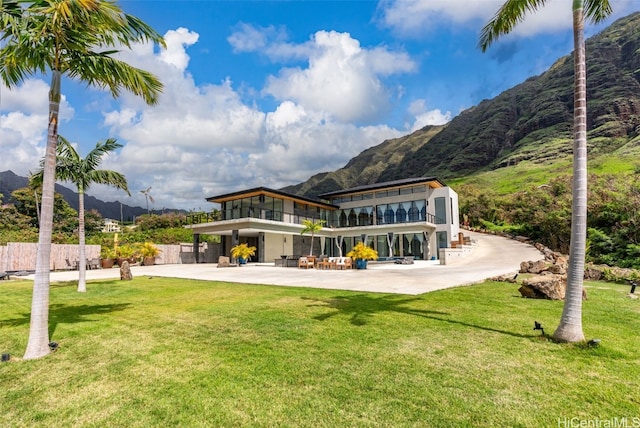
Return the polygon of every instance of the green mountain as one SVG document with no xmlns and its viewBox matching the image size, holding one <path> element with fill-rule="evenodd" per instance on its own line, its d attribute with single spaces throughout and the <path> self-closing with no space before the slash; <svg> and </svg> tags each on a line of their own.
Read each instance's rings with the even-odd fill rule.
<svg viewBox="0 0 640 428">
<path fill-rule="evenodd" d="M 493 98 L 463 112 L 443 127 L 427 127 L 404 137 L 386 141 L 363 152 L 338 171 L 317 174 L 305 182 L 282 190 L 311 197 L 326 192 L 359 185 L 418 176 L 437 176 L 442 179 L 455 181 L 493 171 L 508 175 L 521 166 L 550 170 L 550 166 L 556 165 L 558 170 L 567 171 L 572 149 L 573 85 L 573 60 L 570 54 L 560 59 L 543 74 L 533 77 Z M 587 40 L 588 134 L 590 161 L 597 160 L 601 163 L 612 157 L 632 164 L 640 153 L 640 12 L 618 20 L 606 29 Z"/>
</svg>

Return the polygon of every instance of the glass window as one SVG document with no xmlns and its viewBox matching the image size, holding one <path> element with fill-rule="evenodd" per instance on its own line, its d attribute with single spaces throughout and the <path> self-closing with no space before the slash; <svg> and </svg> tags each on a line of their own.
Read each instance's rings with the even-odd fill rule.
<svg viewBox="0 0 640 428">
<path fill-rule="evenodd" d="M 434 199 L 435 206 L 435 210 L 436 224 L 445 224 L 446 222 L 446 201 L 444 197 L 438 197 Z"/>
<path fill-rule="evenodd" d="M 407 213 L 402 203 L 400 203 L 396 211 L 396 222 L 401 223 L 403 223 L 407 221 Z"/>
<path fill-rule="evenodd" d="M 373 199 L 373 194 L 371 193 L 367 193 L 362 195 L 363 199 L 364 200 L 368 200 Z"/>
<path fill-rule="evenodd" d="M 357 219 L 358 217 L 355 211 L 356 210 L 351 209 L 349 213 L 348 220 L 349 227 L 350 226 L 357 226 Z"/>
<path fill-rule="evenodd" d="M 391 224 L 395 223 L 395 214 L 393 204 L 386 205 L 386 209 L 384 213 L 384 223 L 387 224 Z"/>
<path fill-rule="evenodd" d="M 376 224 L 380 224 L 378 225 L 384 224 L 384 211 L 383 213 L 384 207 L 382 206 L 377 206 L 376 209 Z"/>
<path fill-rule="evenodd" d="M 419 186 L 415 186 L 411 189 L 413 189 L 413 193 L 422 193 L 426 192 L 426 187 L 425 185 L 421 185 Z"/>
<path fill-rule="evenodd" d="M 416 203 L 416 201 L 412 201 L 411 204 L 408 214 L 408 219 L 413 222 L 421 220 L 420 219 L 420 211 Z"/>
<path fill-rule="evenodd" d="M 376 198 L 383 198 L 387 196 L 387 192 L 385 191 L 379 191 L 381 192 L 376 192 L 375 195 Z"/>
<path fill-rule="evenodd" d="M 411 194 L 412 192 L 412 188 L 408 187 L 406 188 L 401 188 L 400 190 L 400 194 L 403 195 Z"/>
</svg>

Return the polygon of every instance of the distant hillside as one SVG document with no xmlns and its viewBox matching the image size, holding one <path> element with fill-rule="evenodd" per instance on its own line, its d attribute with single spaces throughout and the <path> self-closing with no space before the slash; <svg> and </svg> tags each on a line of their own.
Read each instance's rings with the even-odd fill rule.
<svg viewBox="0 0 640 428">
<path fill-rule="evenodd" d="M 147 209 L 140 207 L 133 207 L 117 202 L 105 202 L 85 194 L 85 208 L 87 211 L 96 209 L 104 218 L 109 218 L 119 220 L 121 219 L 121 207 L 122 209 L 122 218 L 126 221 L 131 221 L 136 216 L 147 214 Z M 0 192 L 2 195 L 2 203 L 12 203 L 11 194 L 14 190 L 28 186 L 28 178 L 19 176 L 11 171 L 0 172 Z M 70 206 L 78 211 L 78 194 L 71 190 L 56 183 L 55 191 L 61 194 Z M 153 213 L 159 214 L 158 210 Z"/>
<path fill-rule="evenodd" d="M 444 127 L 428 127 L 401 138 L 386 141 L 363 152 L 338 171 L 319 174 L 303 183 L 285 189 L 310 197 L 329 191 L 353 186 L 417 176 L 437 176 L 445 180 L 510 166 L 526 161 L 542 165 L 568 158 L 572 150 L 573 82 L 573 60 L 571 54 L 558 60 L 549 70 L 463 112 Z M 640 12 L 615 21 L 611 26 L 587 40 L 588 130 L 590 157 L 612 154 L 630 158 L 640 156 Z"/>
<path fill-rule="evenodd" d="M 310 197 L 314 197 L 320 194 L 355 186 L 378 182 L 381 175 L 391 167 L 398 166 L 403 160 L 405 156 L 416 151 L 444 128 L 443 126 L 428 126 L 410 135 L 395 139 L 387 140 L 377 146 L 368 149 L 349 161 L 342 169 L 332 172 L 317 174 L 304 183 L 287 187 L 281 190 Z M 408 174 L 404 178 L 414 175 Z"/>
</svg>

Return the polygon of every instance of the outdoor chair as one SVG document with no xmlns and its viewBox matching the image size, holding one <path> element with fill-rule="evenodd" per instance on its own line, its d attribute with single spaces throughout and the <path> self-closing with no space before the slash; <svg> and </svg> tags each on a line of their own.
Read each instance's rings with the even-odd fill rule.
<svg viewBox="0 0 640 428">
<path fill-rule="evenodd" d="M 298 261 L 298 268 L 303 268 L 307 269 L 312 268 L 314 267 L 313 262 L 313 260 L 311 260 L 306 257 L 300 257 Z"/>
</svg>

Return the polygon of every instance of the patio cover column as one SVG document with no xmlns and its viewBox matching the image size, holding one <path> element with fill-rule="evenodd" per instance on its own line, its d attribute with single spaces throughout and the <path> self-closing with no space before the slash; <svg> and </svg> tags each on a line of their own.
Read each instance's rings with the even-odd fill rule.
<svg viewBox="0 0 640 428">
<path fill-rule="evenodd" d="M 232 230 L 231 239 L 231 249 L 239 244 L 239 231 L 237 230 Z"/>
<path fill-rule="evenodd" d="M 194 232 L 193 237 L 193 248 L 195 263 L 199 263 L 199 234 Z"/>
</svg>

